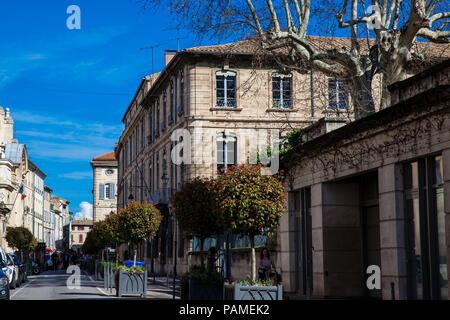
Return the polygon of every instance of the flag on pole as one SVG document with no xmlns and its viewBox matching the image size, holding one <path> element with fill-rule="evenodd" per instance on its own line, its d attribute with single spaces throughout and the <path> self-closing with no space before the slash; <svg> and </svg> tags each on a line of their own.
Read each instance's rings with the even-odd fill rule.
<svg viewBox="0 0 450 320">
<path fill-rule="evenodd" d="M 19 192 L 21 195 L 21 200 L 23 200 L 26 196 L 25 192 L 24 194 L 24 189 L 23 184 L 22 184 L 19 190 Z"/>
</svg>

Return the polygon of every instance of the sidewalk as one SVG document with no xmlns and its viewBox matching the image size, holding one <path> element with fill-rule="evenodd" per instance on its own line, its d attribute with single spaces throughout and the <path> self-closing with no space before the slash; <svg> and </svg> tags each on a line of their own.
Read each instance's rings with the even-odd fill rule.
<svg viewBox="0 0 450 320">
<path fill-rule="evenodd" d="M 148 283 L 151 284 L 155 284 L 163 286 L 168 288 L 172 290 L 173 288 L 173 277 L 169 276 L 170 277 L 157 275 L 154 277 L 153 275 L 149 275 L 148 278 Z M 180 277 L 176 277 L 175 280 L 175 287 L 176 293 L 180 294 L 180 289 L 181 279 Z"/>
<path fill-rule="evenodd" d="M 158 281 L 158 279 L 163 279 L 163 277 L 156 277 L 156 282 L 157 283 L 153 284 L 153 278 L 149 277 L 147 287 L 147 299 L 162 299 L 166 300 L 173 299 L 173 291 L 172 287 L 166 287 L 167 282 Z M 91 281 L 94 282 L 97 289 L 105 295 L 111 298 L 116 298 L 116 291 L 114 288 L 110 291 L 104 288 L 104 282 L 101 280 L 95 280 L 93 275 L 89 275 L 86 271 L 83 271 L 84 274 L 88 275 Z M 180 299 L 180 292 L 176 290 L 175 295 L 175 299 Z M 129 298 L 134 299 L 137 297 L 128 296 L 124 296 L 121 298 Z M 173 285 L 173 282 L 168 283 Z M 164 280 L 168 280 L 165 277 Z M 177 286 L 177 281 L 175 283 Z"/>
</svg>

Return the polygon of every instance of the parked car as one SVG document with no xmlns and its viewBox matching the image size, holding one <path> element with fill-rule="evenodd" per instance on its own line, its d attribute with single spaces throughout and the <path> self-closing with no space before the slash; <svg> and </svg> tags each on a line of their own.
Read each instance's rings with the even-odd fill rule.
<svg viewBox="0 0 450 320">
<path fill-rule="evenodd" d="M 14 268 L 10 263 L 6 253 L 2 247 L 0 245 L 0 265 L 3 273 L 8 279 L 8 284 L 11 285 L 11 283 L 14 277 Z"/>
<path fill-rule="evenodd" d="M 18 268 L 18 283 L 19 285 L 25 282 L 26 278 L 26 266 L 23 262 L 18 259 L 17 255 L 13 254 L 9 254 L 10 256 L 13 260 L 16 266 L 17 264 Z"/>
<path fill-rule="evenodd" d="M 10 287 L 11 289 L 15 289 L 16 287 L 20 286 L 20 281 L 19 276 L 20 272 L 19 265 L 15 263 L 11 255 L 9 254 L 7 254 L 7 267 L 12 269 L 12 276 L 10 280 Z"/>
<path fill-rule="evenodd" d="M 2 268 L 0 268 L 0 300 L 9 300 L 10 298 L 9 283 L 8 278 L 3 271 Z M 0 265 L 1 267 L 1 262 L 0 261 Z"/>
</svg>

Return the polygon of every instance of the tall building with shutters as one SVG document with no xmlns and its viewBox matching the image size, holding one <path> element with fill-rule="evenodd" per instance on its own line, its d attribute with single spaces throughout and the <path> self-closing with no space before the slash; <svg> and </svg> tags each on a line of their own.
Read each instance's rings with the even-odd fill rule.
<svg viewBox="0 0 450 320">
<path fill-rule="evenodd" d="M 90 162 L 93 169 L 93 217 L 94 223 L 105 219 L 111 212 L 115 212 L 117 207 L 117 197 L 116 193 L 117 177 L 117 170 L 118 164 L 114 152 L 110 152 L 96 157 Z"/>
</svg>

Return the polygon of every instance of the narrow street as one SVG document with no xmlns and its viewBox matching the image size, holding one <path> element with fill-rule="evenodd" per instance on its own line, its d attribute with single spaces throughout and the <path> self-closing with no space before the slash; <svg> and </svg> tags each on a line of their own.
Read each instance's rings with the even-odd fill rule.
<svg viewBox="0 0 450 320">
<path fill-rule="evenodd" d="M 10 295 L 11 300 L 64 300 L 68 299 L 73 300 L 86 300 L 109 299 L 141 299 L 137 297 L 122 297 L 120 298 L 115 296 L 115 291 L 109 292 L 103 288 L 103 282 L 94 280 L 84 272 L 80 276 L 80 289 L 70 289 L 67 285 L 67 281 L 70 275 L 65 273 L 65 269 L 60 271 L 48 271 L 36 276 L 29 276 L 27 282 L 15 289 L 11 290 Z M 159 285 L 148 284 L 147 299 L 173 299 L 172 292 L 169 288 Z"/>
</svg>

